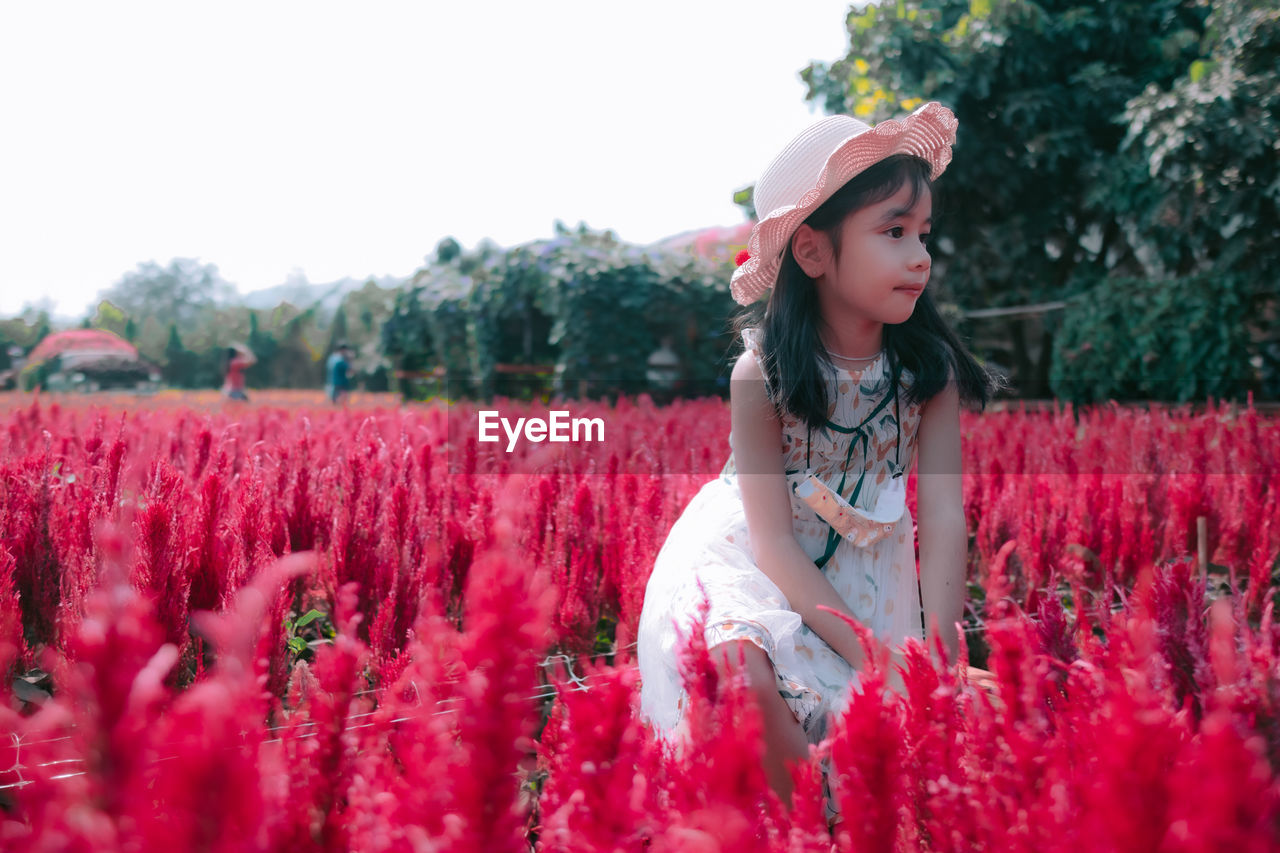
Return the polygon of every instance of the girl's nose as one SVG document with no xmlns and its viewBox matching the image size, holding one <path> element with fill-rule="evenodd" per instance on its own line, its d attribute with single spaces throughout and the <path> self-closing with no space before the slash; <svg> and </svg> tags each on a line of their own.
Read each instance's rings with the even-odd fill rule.
<svg viewBox="0 0 1280 853">
<path fill-rule="evenodd" d="M 926 247 L 922 243 L 915 249 L 911 259 L 911 269 L 919 271 L 929 269 L 931 264 L 931 257 Z"/>
</svg>

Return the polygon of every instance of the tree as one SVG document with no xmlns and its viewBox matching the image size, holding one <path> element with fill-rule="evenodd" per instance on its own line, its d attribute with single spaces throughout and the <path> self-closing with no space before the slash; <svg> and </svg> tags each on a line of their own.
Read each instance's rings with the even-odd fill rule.
<svg viewBox="0 0 1280 853">
<path fill-rule="evenodd" d="M 272 387 L 297 388 L 315 387 L 322 383 L 323 375 L 320 353 L 316 351 L 305 334 L 308 327 L 315 328 L 311 322 L 313 318 L 309 312 L 302 312 L 285 323 L 279 339 L 280 343 L 273 360 L 272 371 Z"/>
<path fill-rule="evenodd" d="M 1276 324 L 1280 279 L 1280 166 L 1276 140 L 1280 137 L 1280 6 L 1255 0 L 1215 0 L 1195 61 L 1169 87 L 1152 84 L 1129 102 L 1122 119 L 1129 129 L 1121 148 L 1132 162 L 1123 179 L 1096 186 L 1099 202 L 1119 212 L 1129 231 L 1145 236 L 1140 258 L 1145 276 L 1157 286 L 1125 288 L 1124 303 L 1145 305 L 1139 317 L 1123 318 L 1121 333 L 1129 347 L 1145 336 L 1152 342 L 1137 353 L 1146 353 L 1153 365 L 1130 371 L 1139 377 L 1153 366 L 1165 366 L 1166 375 L 1149 382 L 1177 399 L 1204 399 L 1205 395 L 1243 397 L 1246 389 L 1272 396 L 1280 393 L 1280 338 Z M 1077 364 L 1099 358 L 1098 352 L 1064 345 L 1064 354 Z M 1090 315 L 1110 299 L 1102 293 L 1090 301 Z M 1094 320 L 1089 316 L 1079 318 L 1080 326 Z"/>
<path fill-rule="evenodd" d="M 831 63 L 814 63 L 801 72 L 810 98 L 832 112 L 846 112 L 874 122 L 911 109 L 928 100 L 938 100 L 954 109 L 961 123 L 953 160 L 939 188 L 935 258 L 942 298 L 968 308 L 1007 306 L 1060 299 L 1088 288 L 1103 274 L 1140 274 L 1143 239 L 1126 227 L 1126 214 L 1097 188 L 1135 174 L 1134 159 L 1123 152 L 1126 105 L 1152 85 L 1165 89 L 1183 76 L 1198 54 L 1208 9 L 1198 0 L 1154 0 L 1142 3 L 1112 3 L 1101 0 L 901 0 L 848 15 L 850 45 L 847 55 Z M 1025 344 L 1016 355 L 1015 373 L 1032 393 L 1045 387 L 1051 341 L 1045 340 L 1034 370 Z M 1016 341 L 1022 326 L 1012 324 L 1008 332 Z"/>
<path fill-rule="evenodd" d="M 1253 282 L 1256 290 L 1276 294 L 1276 270 L 1280 268 L 1280 161 L 1276 142 L 1280 135 L 1280 6 L 1255 0 L 1215 0 L 1199 56 L 1183 75 L 1167 88 L 1151 85 L 1130 103 L 1124 117 L 1130 127 L 1124 145 L 1142 168 L 1142 187 L 1121 186 L 1110 200 L 1116 207 L 1128 201 L 1136 226 L 1152 236 L 1153 253 L 1149 257 L 1149 273 L 1183 275 L 1209 271 L 1240 273 Z"/>
<path fill-rule="evenodd" d="M 133 342 L 142 357 L 156 364 L 163 365 L 167 363 L 166 351 L 170 338 L 168 327 L 164 325 L 155 317 L 147 317 L 142 322 L 136 338 Z M 177 327 L 172 323 L 168 325 Z"/>
<path fill-rule="evenodd" d="M 10 349 L 23 353 L 28 352 L 51 331 L 48 314 L 43 311 L 32 311 L 28 310 L 16 317 L 0 320 L 0 370 L 8 369 L 12 364 Z"/>
<path fill-rule="evenodd" d="M 341 304 L 335 313 L 330 329 L 329 341 L 327 347 L 327 352 L 334 352 L 340 344 L 349 343 L 350 339 L 346 313 Z"/>
<path fill-rule="evenodd" d="M 120 309 L 108 300 L 102 300 L 99 304 L 92 319 L 89 323 L 89 327 L 109 331 L 130 341 L 129 328 L 132 318 L 127 317 Z"/>
<path fill-rule="evenodd" d="M 611 232 L 592 232 L 583 225 L 572 231 L 557 222 L 555 238 L 506 249 L 483 243 L 471 252 L 443 252 L 417 272 L 395 299 L 394 309 L 383 326 L 383 350 L 407 376 L 400 390 L 408 396 L 438 393 L 442 388 L 425 373 L 442 370 L 447 379 L 443 389 L 447 396 L 533 396 L 559 389 L 569 394 L 611 395 L 646 390 L 645 363 L 662 340 L 669 337 L 685 365 L 683 393 L 716 393 L 718 376 L 727 372 L 725 322 L 733 307 L 728 291 L 728 271 L 723 265 L 682 252 L 669 253 L 626 244 Z M 550 370 L 514 377 L 498 365 L 551 366 Z"/>
<path fill-rule="evenodd" d="M 163 374 L 166 381 L 170 386 L 188 388 L 196 386 L 195 365 L 195 355 L 183 343 L 176 325 L 170 323 L 167 342 L 164 349 L 164 358 L 165 362 Z"/>
<path fill-rule="evenodd" d="M 442 264 L 447 264 L 458 258 L 462 253 L 462 248 L 458 242 L 452 237 L 445 237 L 437 243 L 435 251 L 435 263 Z"/>
<path fill-rule="evenodd" d="M 174 324 L 187 333 L 202 325 L 207 325 L 213 309 L 235 297 L 235 288 L 222 278 L 216 266 L 193 259 L 175 258 L 163 267 L 153 261 L 141 262 L 135 270 L 124 274 L 120 280 L 102 293 L 102 298 L 140 325 L 148 318 L 153 318 L 163 327 Z"/>
<path fill-rule="evenodd" d="M 271 386 L 271 373 L 279 347 L 277 340 L 269 331 L 262 331 L 258 313 L 251 310 L 249 317 L 250 328 L 247 341 L 247 345 L 257 361 L 246 370 L 246 377 L 249 382 L 259 387 Z"/>
</svg>

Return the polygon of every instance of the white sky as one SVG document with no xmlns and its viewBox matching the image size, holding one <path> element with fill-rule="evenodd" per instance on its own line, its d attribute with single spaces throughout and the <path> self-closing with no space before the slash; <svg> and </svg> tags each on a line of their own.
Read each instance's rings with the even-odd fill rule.
<svg viewBox="0 0 1280 853">
<path fill-rule="evenodd" d="M 282 283 L 297 268 L 313 282 L 372 275 L 410 275 L 446 234 L 470 248 L 485 236 L 507 246 L 552 235 L 554 221 L 613 229 L 624 239 L 643 244 L 686 230 L 743 221 L 731 193 L 754 180 L 777 149 L 821 113 L 806 103 L 798 73 L 811 59 L 834 60 L 848 49 L 843 23 L 849 0 L 650 0 L 646 2 L 495 0 L 471 2 L 26 2 L 0 0 L 0 315 L 12 315 L 26 304 L 50 297 L 61 315 L 82 316 L 100 292 L 143 261 L 192 256 L 212 263 L 243 292 Z"/>
</svg>

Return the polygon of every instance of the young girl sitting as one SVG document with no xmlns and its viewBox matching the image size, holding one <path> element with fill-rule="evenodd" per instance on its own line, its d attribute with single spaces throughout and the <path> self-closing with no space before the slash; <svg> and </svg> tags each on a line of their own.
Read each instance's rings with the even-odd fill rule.
<svg viewBox="0 0 1280 853">
<path fill-rule="evenodd" d="M 943 322 L 927 289 L 932 263 L 926 245 L 932 222 L 932 184 L 950 161 L 958 121 L 946 107 L 930 102 L 907 117 L 871 126 L 848 116 L 830 116 L 804 131 L 768 166 L 754 188 L 759 220 L 749 238 L 749 255 L 732 276 L 731 293 L 744 306 L 769 293 L 764 308 L 740 321 L 745 348 L 731 372 L 731 456 L 720 478 L 703 486 L 671 530 L 649 579 L 638 634 L 642 714 L 665 736 L 679 732 L 685 696 L 678 671 L 680 647 L 705 597 L 709 604 L 705 639 L 723 673 L 743 676 L 763 715 L 765 773 L 785 803 L 790 800 L 789 762 L 808 757 L 808 745 L 824 738 L 829 716 L 843 710 L 865 656 L 855 631 L 828 608 L 854 618 L 895 649 L 910 636 L 930 641 L 922 626 L 935 625 L 952 660 L 957 656 L 965 586 L 967 535 L 962 509 L 959 405 L 962 397 L 985 408 L 993 382 Z M 918 453 L 920 578 L 917 586 L 913 525 L 903 486 Z M 889 683 L 902 689 L 895 671 Z"/>
</svg>

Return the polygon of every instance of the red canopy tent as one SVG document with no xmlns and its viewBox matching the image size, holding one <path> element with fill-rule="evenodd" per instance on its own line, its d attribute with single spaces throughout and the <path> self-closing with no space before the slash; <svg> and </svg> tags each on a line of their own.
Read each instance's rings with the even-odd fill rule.
<svg viewBox="0 0 1280 853">
<path fill-rule="evenodd" d="M 139 353 L 134 346 L 122 338 L 108 331 L 93 329 L 77 329 L 52 333 L 41 340 L 28 356 L 28 362 L 32 364 L 43 362 L 58 356 L 62 357 L 64 368 L 71 368 L 80 364 L 107 358 L 129 360 L 139 360 Z"/>
<path fill-rule="evenodd" d="M 76 329 L 49 334 L 29 353 L 27 369 L 36 368 L 43 377 L 39 384 L 51 383 L 48 387 L 69 383 L 83 390 L 96 390 L 115 387 L 136 387 L 145 382 L 158 380 L 159 370 L 142 358 L 134 346 L 119 336 L 107 331 L 91 329 Z"/>
</svg>

